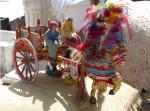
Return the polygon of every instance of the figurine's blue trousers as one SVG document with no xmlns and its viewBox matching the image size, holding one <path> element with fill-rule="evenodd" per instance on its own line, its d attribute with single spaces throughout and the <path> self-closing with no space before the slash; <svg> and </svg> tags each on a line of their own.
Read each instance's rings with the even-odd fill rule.
<svg viewBox="0 0 150 111">
<path fill-rule="evenodd" d="M 46 43 L 48 47 L 48 54 L 50 58 L 56 59 L 57 55 L 57 53 L 58 45 L 56 44 L 50 40 L 46 40 Z"/>
</svg>

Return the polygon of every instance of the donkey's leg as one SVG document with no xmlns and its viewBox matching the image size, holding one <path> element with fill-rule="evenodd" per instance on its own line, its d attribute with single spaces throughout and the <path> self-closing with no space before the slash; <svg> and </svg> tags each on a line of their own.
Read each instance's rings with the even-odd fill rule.
<svg viewBox="0 0 150 111">
<path fill-rule="evenodd" d="M 100 81 L 98 84 L 98 96 L 100 99 L 103 95 L 103 94 L 107 89 L 108 83 L 103 81 Z"/>
<path fill-rule="evenodd" d="M 97 89 L 97 85 L 95 81 L 93 80 L 91 93 L 90 96 L 91 94 L 90 103 L 92 104 L 96 104 L 96 100 L 95 95 Z"/>
<path fill-rule="evenodd" d="M 109 94 L 114 95 L 120 88 L 122 80 L 122 76 L 118 75 L 114 78 L 113 79 L 113 83 L 114 83 L 113 87 L 110 91 Z"/>
</svg>

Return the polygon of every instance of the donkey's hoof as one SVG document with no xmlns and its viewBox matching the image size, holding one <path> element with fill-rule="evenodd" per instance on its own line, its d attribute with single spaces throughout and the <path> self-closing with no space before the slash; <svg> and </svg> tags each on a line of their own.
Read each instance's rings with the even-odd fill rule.
<svg viewBox="0 0 150 111">
<path fill-rule="evenodd" d="M 113 90 L 112 89 L 109 91 L 109 95 L 114 95 L 115 94 Z"/>
<path fill-rule="evenodd" d="M 91 104 L 96 104 L 96 98 L 93 96 L 91 96 L 90 101 Z"/>
</svg>

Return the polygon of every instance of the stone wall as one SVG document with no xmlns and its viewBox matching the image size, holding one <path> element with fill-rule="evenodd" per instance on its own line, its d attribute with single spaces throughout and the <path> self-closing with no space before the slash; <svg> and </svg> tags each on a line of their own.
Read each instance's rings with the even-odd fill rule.
<svg viewBox="0 0 150 111">
<path fill-rule="evenodd" d="M 132 30 L 132 34 L 133 40 L 130 40 L 129 38 L 127 45 L 128 43 L 128 52 L 126 65 L 118 68 L 122 73 L 125 82 L 126 82 L 139 89 L 145 88 L 146 89 L 150 89 L 150 10 L 149 5 L 150 7 L 150 2 L 146 1 L 148 2 L 139 2 L 131 3 L 129 6 L 129 18 Z"/>
</svg>

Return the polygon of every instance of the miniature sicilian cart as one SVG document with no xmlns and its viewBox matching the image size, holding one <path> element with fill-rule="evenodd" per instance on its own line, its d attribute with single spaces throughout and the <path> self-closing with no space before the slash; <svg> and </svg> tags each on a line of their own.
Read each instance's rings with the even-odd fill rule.
<svg viewBox="0 0 150 111">
<path fill-rule="evenodd" d="M 46 60 L 50 63 L 46 67 L 46 72 L 49 76 L 54 77 L 61 78 L 63 74 L 69 73 L 66 77 L 68 84 L 74 84 L 78 90 L 76 96 L 79 100 L 84 98 L 86 93 L 84 77 L 89 76 L 93 81 L 90 100 L 90 103 L 95 104 L 96 102 L 96 95 L 101 98 L 109 85 L 111 88 L 108 94 L 114 95 L 119 89 L 121 85 L 122 79 L 121 75 L 116 71 L 116 65 L 123 65 L 125 61 L 126 51 L 127 53 L 126 44 L 126 36 L 130 35 L 130 28 L 128 23 L 126 6 L 125 8 L 122 4 L 107 3 L 102 6 L 93 6 L 87 9 L 85 20 L 84 24 L 78 32 L 75 32 L 73 25 L 73 19 L 68 17 L 60 27 L 57 22 L 53 21 L 49 21 L 48 26 L 41 26 L 39 19 L 37 23 L 37 27 L 20 28 L 20 26 L 16 31 L 16 40 L 13 53 L 14 63 L 15 69 L 22 81 L 30 83 L 34 82 L 38 75 L 39 64 L 38 61 L 41 60 Z"/>
</svg>

